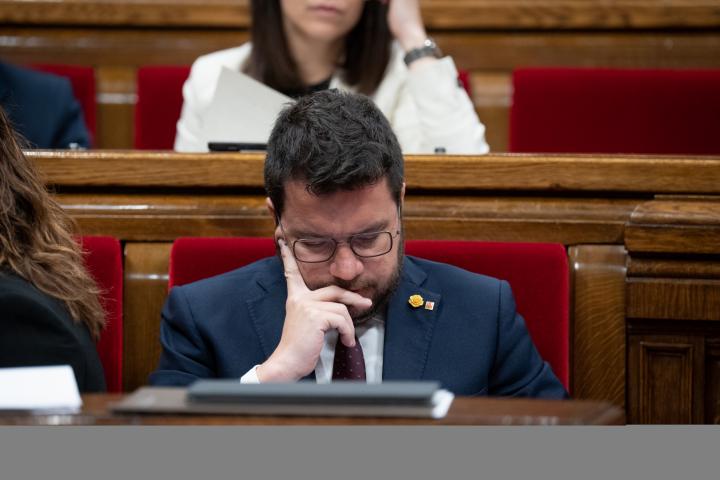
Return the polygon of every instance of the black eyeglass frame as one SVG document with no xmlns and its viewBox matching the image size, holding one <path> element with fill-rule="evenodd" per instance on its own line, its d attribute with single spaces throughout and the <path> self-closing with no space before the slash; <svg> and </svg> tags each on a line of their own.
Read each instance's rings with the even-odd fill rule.
<svg viewBox="0 0 720 480">
<path fill-rule="evenodd" d="M 311 240 L 315 242 L 320 241 L 333 241 L 333 250 L 326 259 L 313 261 L 302 260 L 297 256 L 295 248 L 298 242 L 311 241 L 309 238 L 301 238 L 297 239 L 292 242 L 292 252 L 294 257 L 298 262 L 314 264 L 327 262 L 333 259 L 337 251 L 338 245 L 345 243 L 349 246 L 354 255 L 359 258 L 376 258 L 387 254 L 392 251 L 394 244 L 394 239 L 398 237 L 401 233 L 400 222 L 400 213 L 398 210 L 398 222 L 399 226 L 394 234 L 390 231 L 385 230 L 383 231 L 358 233 L 349 236 L 344 240 L 339 241 L 332 237 L 320 237 Z M 381 234 L 388 234 L 390 237 L 390 244 L 388 250 L 382 253 L 371 255 L 361 255 L 356 252 L 352 244 L 352 238 L 364 236 L 378 235 Z M 287 237 L 283 226 L 279 218 L 276 219 L 284 236 Z"/>
</svg>

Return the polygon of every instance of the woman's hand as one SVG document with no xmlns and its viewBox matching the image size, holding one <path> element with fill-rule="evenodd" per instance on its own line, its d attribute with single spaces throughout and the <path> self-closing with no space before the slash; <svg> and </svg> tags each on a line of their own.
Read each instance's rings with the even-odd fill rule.
<svg viewBox="0 0 720 480">
<path fill-rule="evenodd" d="M 419 0 L 381 0 L 382 3 L 389 5 L 388 14 L 388 23 L 390 31 L 400 44 L 405 51 L 422 46 L 427 36 L 427 34 L 422 20 Z"/>
</svg>

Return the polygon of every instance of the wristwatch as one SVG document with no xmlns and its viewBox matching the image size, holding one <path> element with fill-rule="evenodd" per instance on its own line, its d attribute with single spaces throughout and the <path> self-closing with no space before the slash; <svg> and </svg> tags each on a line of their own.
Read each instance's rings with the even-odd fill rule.
<svg viewBox="0 0 720 480">
<path fill-rule="evenodd" d="M 412 62 L 421 58 L 428 57 L 441 58 L 443 55 L 440 49 L 432 38 L 427 38 L 421 47 L 413 48 L 406 53 L 403 59 L 406 66 L 409 66 Z"/>
</svg>

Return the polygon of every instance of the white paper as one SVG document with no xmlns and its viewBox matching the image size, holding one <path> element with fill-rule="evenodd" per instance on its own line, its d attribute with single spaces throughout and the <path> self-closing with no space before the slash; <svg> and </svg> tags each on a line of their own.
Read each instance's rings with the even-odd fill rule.
<svg viewBox="0 0 720 480">
<path fill-rule="evenodd" d="M 242 73 L 223 67 L 219 77 L 214 96 L 208 108 L 204 123 L 205 137 L 210 142 L 220 142 L 267 143 L 274 123 L 280 111 L 289 103 L 294 103 L 293 99 L 278 92 Z"/>
<path fill-rule="evenodd" d="M 24 367 L 0 369 L 0 410 L 25 411 L 36 413 L 78 413 L 82 403 L 73 370 L 68 364 L 60 366 Z"/>
</svg>

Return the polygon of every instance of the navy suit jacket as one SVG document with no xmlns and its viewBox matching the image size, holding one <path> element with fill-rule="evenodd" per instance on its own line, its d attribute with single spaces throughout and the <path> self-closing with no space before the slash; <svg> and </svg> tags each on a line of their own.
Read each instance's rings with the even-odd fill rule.
<svg viewBox="0 0 720 480">
<path fill-rule="evenodd" d="M 68 79 L 55 75 L 36 71 L 0 62 L 0 102 L 15 130 L 29 142 L 31 148 L 51 148 L 64 149 L 69 147 L 71 143 L 77 143 L 79 147 L 90 148 L 90 136 L 86 128 L 81 108 L 73 94 L 71 85 Z"/>
<path fill-rule="evenodd" d="M 513 296 L 507 282 L 475 274 L 452 266 L 405 256 L 399 287 L 389 302 L 386 320 L 383 360 L 383 380 L 437 380 L 447 389 L 459 395 L 490 395 L 565 398 L 567 394 L 547 363 L 541 359 L 526 330 L 523 319 L 516 312 Z M 186 385 L 199 378 L 222 377 L 238 378 L 257 364 L 264 362 L 279 344 L 284 320 L 287 291 L 281 261 L 274 256 L 222 275 L 172 289 L 162 314 L 161 339 L 163 350 L 158 369 L 149 377 L 153 385 Z M 433 310 L 410 307 L 408 299 L 413 293 L 436 303 Z"/>
</svg>

